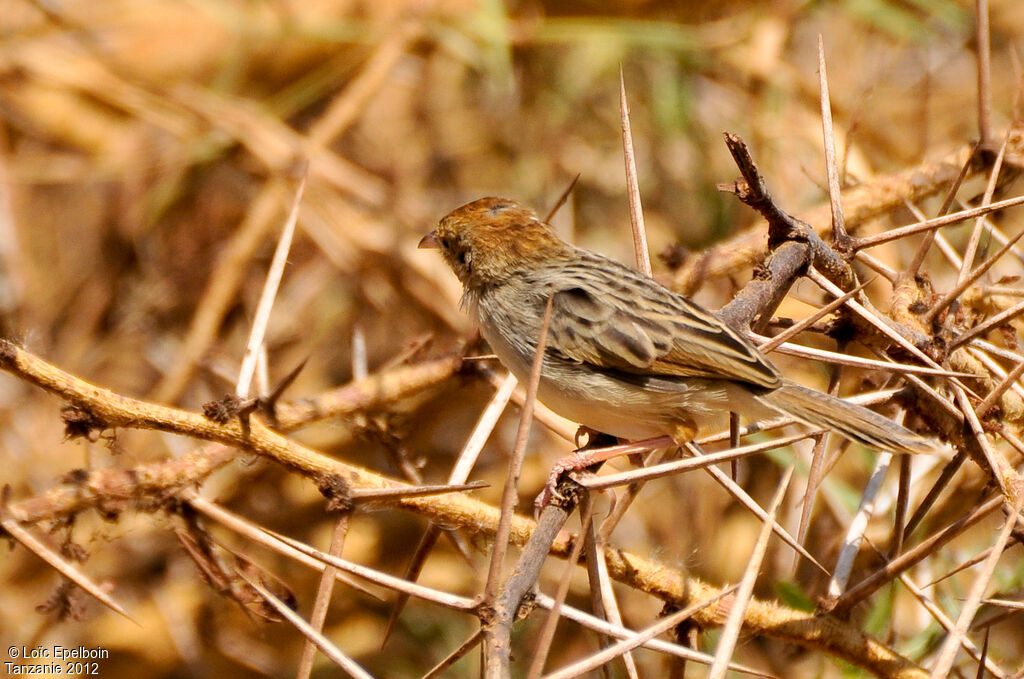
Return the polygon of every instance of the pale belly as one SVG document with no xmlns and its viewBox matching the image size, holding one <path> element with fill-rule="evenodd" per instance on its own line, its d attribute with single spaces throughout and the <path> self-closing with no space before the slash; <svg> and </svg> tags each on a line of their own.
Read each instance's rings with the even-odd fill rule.
<svg viewBox="0 0 1024 679">
<path fill-rule="evenodd" d="M 626 440 L 641 440 L 668 434 L 668 427 L 651 417 L 636 413 L 635 409 L 609 402 L 601 398 L 588 398 L 568 394 L 552 381 L 542 379 L 538 389 L 538 397 L 540 401 L 557 413 L 570 420 L 594 430 Z"/>
<path fill-rule="evenodd" d="M 665 435 L 676 437 L 683 431 L 704 434 L 727 427 L 729 411 L 737 396 L 727 382 L 692 378 L 678 380 L 662 379 L 661 388 L 653 389 L 618 379 L 608 373 L 564 361 L 546 359 L 538 387 L 538 399 L 561 416 L 600 432 L 628 440 L 640 440 Z M 528 381 L 532 358 L 508 344 L 492 328 L 482 323 L 481 332 L 503 364 L 524 384 Z"/>
</svg>

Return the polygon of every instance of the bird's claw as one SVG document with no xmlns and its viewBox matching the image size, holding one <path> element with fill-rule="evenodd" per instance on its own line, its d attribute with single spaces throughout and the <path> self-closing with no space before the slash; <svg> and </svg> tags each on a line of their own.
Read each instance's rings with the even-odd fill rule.
<svg viewBox="0 0 1024 679">
<path fill-rule="evenodd" d="M 569 498 L 558 492 L 558 487 L 566 473 L 581 471 L 594 463 L 585 452 L 574 452 L 569 455 L 557 461 L 549 473 L 546 485 L 535 501 L 535 516 L 539 516 L 542 511 L 553 501 L 564 502 Z"/>
</svg>

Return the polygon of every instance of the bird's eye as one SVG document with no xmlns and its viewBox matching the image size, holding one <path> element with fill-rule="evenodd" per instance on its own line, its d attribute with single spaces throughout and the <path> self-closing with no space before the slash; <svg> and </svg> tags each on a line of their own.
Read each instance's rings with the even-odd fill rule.
<svg viewBox="0 0 1024 679">
<path fill-rule="evenodd" d="M 508 209 L 514 208 L 516 206 L 510 202 L 498 202 L 490 206 L 487 213 L 491 216 L 496 216 L 502 212 Z"/>
</svg>

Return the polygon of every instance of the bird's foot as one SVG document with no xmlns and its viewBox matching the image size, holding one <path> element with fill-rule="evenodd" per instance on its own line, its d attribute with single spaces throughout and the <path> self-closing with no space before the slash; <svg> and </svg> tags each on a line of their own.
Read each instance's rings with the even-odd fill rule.
<svg viewBox="0 0 1024 679">
<path fill-rule="evenodd" d="M 553 501 L 563 502 L 569 499 L 558 493 L 558 487 L 566 473 L 576 472 L 592 468 L 591 471 L 596 471 L 607 458 L 601 455 L 604 451 L 616 445 L 620 440 L 614 437 L 581 425 L 576 433 L 575 440 L 577 448 L 573 453 L 558 460 L 549 472 L 548 479 L 544 489 L 535 501 L 535 508 L 538 515 L 545 507 Z M 585 445 L 581 446 L 580 441 L 585 434 L 588 440 Z"/>
</svg>

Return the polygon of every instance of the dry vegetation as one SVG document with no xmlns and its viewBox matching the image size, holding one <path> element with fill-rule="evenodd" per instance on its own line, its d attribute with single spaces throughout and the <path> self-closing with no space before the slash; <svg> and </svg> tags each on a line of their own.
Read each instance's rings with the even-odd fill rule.
<svg viewBox="0 0 1024 679">
<path fill-rule="evenodd" d="M 439 217 L 465 200 L 502 193 L 547 211 L 576 174 L 581 175 L 553 223 L 574 241 L 629 261 L 633 256 L 619 119 L 619 65 L 628 89 L 639 184 L 655 276 L 762 335 L 775 335 L 860 283 L 867 285 L 790 340 L 839 355 L 773 357 L 794 380 L 856 396 L 936 440 L 935 455 L 896 459 L 792 427 L 746 434 L 738 446 L 771 449 L 647 483 L 609 524 L 609 493 L 593 493 L 585 554 L 605 554 L 604 567 L 567 569 L 581 512 L 574 512 L 561 532 L 558 506 L 541 517 L 548 541 L 519 550 L 533 529 L 531 506 L 556 461 L 571 451 L 574 427 L 537 407 L 518 488 L 508 566 L 523 553 L 540 567 L 539 590 L 552 597 L 569 576 L 567 604 L 592 612 L 600 589 L 607 618 L 640 630 L 661 614 L 714 601 L 660 637 L 776 676 L 1023 676 L 1024 247 L 1002 246 L 1024 232 L 1020 208 L 1000 211 L 882 243 L 872 239 L 906 223 L 1020 196 L 1024 2 L 991 0 L 988 32 L 968 1 L 792 3 L 0 2 L 0 515 L 11 548 L 0 563 L 0 642 L 52 649 L 56 644 L 109 650 L 99 676 L 304 676 L 303 636 L 260 592 L 270 589 L 374 677 L 419 677 L 472 637 L 484 619 L 493 651 L 508 572 L 498 580 L 497 608 L 480 608 L 523 389 L 478 422 L 487 405 L 507 398 L 500 365 L 461 358 L 486 353 L 459 307 L 457 282 L 436 255 L 415 244 Z M 835 247 L 820 244 L 809 276 L 776 270 L 748 285 L 768 255 L 767 224 L 720 185 L 740 175 L 720 133 L 742 136 L 778 206 L 807 220 Z M 259 528 L 273 530 L 348 561 L 393 575 L 405 574 L 425 534 L 436 541 L 415 581 L 430 588 L 411 599 L 380 649 L 397 594 L 392 583 L 339 584 L 326 594 L 316 563 L 293 552 Z M 551 671 L 613 642 L 565 618 L 543 652 L 544 606 L 533 608 L 512 637 L 513 668 L 522 677 L 535 657 Z M 818 74 L 818 36 L 822 35 L 848 238 L 833 239 Z M 707 667 L 655 649 L 606 661 L 608 676 L 705 676 Z M 409 496 L 407 485 L 446 484 L 474 429 L 489 435 L 467 480 L 489 483 L 470 492 Z M 297 230 L 268 322 L 256 313 L 278 237 L 298 199 Z M 224 399 L 219 414 L 202 406 L 234 391 L 251 328 L 265 328 L 265 358 L 249 391 L 262 400 Z M 773 221 L 771 267 L 804 240 Z M 935 368 L 914 374 L 839 364 L 843 356 Z M 469 677 L 480 673 L 479 646 L 442 676 Z M 341 676 L 335 661 L 317 653 L 314 676 Z M 765 305 L 764 288 L 784 292 L 799 277 L 778 309 Z M 703 445 L 706 452 L 729 450 L 728 435 Z M 635 470 L 624 457 L 600 474 Z"/>
</svg>

